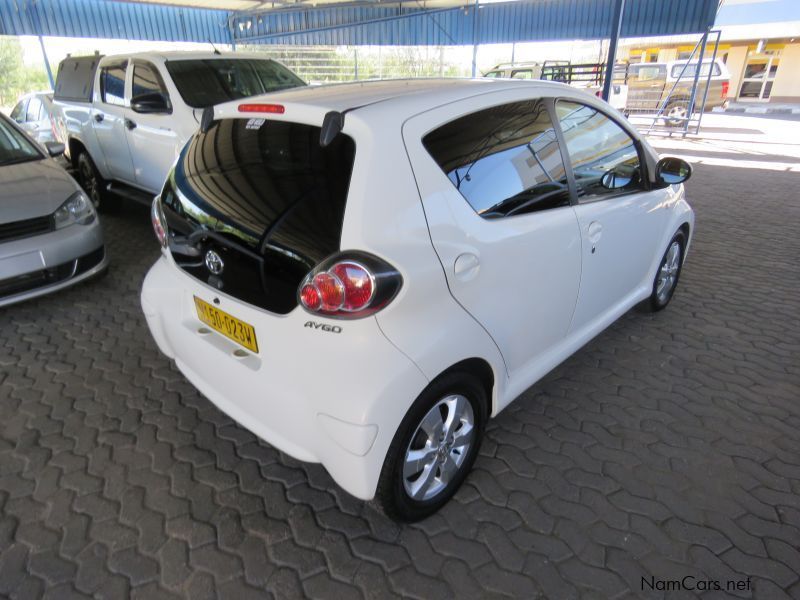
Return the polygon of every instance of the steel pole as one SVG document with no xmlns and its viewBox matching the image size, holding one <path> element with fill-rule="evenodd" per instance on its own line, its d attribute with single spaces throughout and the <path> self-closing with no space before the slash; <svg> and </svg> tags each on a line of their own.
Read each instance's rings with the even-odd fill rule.
<svg viewBox="0 0 800 600">
<path fill-rule="evenodd" d="M 687 113 L 683 134 L 685 136 L 688 131 L 689 124 L 694 109 L 701 67 L 705 54 L 705 50 L 709 33 L 709 30 L 706 30 L 703 35 L 701 42 L 697 65 L 695 71 L 693 82 Z"/>
<path fill-rule="evenodd" d="M 471 77 L 476 78 L 477 68 L 478 35 L 478 24 L 479 4 L 479 0 L 475 0 L 473 20 L 473 45 L 472 68 Z"/>
<path fill-rule="evenodd" d="M 45 48 L 43 37 L 39 34 L 38 38 L 40 45 L 47 74 L 51 89 L 55 89 L 55 84 L 54 79 Z"/>
<path fill-rule="evenodd" d="M 622 20 L 624 11 L 625 0 L 616 0 L 612 23 L 612 28 L 610 39 L 605 77 L 602 94 L 602 98 L 607 102 L 610 96 L 613 75 L 613 71 L 616 57 L 617 46 L 621 31 Z"/>
</svg>

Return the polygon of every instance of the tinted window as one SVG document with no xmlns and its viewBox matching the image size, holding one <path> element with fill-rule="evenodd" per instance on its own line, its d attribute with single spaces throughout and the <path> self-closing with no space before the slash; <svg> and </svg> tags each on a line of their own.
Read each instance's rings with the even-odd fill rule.
<svg viewBox="0 0 800 600">
<path fill-rule="evenodd" d="M 183 150 L 160 198 L 173 234 L 188 235 L 199 230 L 217 232 L 212 236 L 201 236 L 197 242 L 202 255 L 212 248 L 224 258 L 225 271 L 216 279 L 194 256 L 183 256 L 173 249 L 173 255 L 181 268 L 196 277 L 246 302 L 283 314 L 297 306 L 297 288 L 301 280 L 315 265 L 339 249 L 346 202 L 355 155 L 355 144 L 350 137 L 340 133 L 325 149 L 319 145 L 320 128 L 303 124 L 253 118 L 220 120 L 206 133 L 197 133 Z"/>
<path fill-rule="evenodd" d="M 10 115 L 11 118 L 17 122 L 23 122 L 25 118 L 25 111 L 27 103 L 27 100 L 22 100 L 15 106 Z"/>
<path fill-rule="evenodd" d="M 125 78 L 126 64 L 122 64 L 109 67 L 104 67 L 101 72 L 101 98 L 103 102 L 115 105 L 124 105 L 124 98 Z"/>
<path fill-rule="evenodd" d="M 695 75 L 697 65 L 695 63 L 686 65 L 685 71 L 683 71 L 684 67 L 684 64 L 673 65 L 671 73 L 672 78 L 693 78 Z M 708 77 L 709 73 L 710 63 L 703 63 L 700 68 L 700 77 Z M 721 69 L 717 63 L 713 63 L 712 76 L 721 76 Z"/>
<path fill-rule="evenodd" d="M 536 100 L 503 105 L 480 111 L 457 119 L 429 133 L 423 140 L 424 146 L 447 176 L 476 212 L 488 219 L 569 205 L 569 195 L 564 167 L 552 123 L 544 101 Z"/>
<path fill-rule="evenodd" d="M 33 122 L 38 121 L 44 118 L 42 115 L 43 109 L 42 103 L 40 99 L 34 96 L 30 98 L 26 112 L 26 122 Z"/>
<path fill-rule="evenodd" d="M 132 97 L 138 96 L 144 94 L 160 93 L 167 97 L 167 91 L 159 74 L 155 68 L 150 65 L 136 62 L 133 68 L 132 93 Z"/>
<path fill-rule="evenodd" d="M 639 157 L 632 138 L 616 123 L 597 110 L 581 104 L 560 100 L 556 104 L 556 112 L 562 129 L 577 185 L 579 200 L 590 200 L 635 190 L 641 189 L 641 174 Z"/>
<path fill-rule="evenodd" d="M 4 118 L 0 116 L 0 166 L 4 166 L 17 163 L 40 159 L 44 157 L 30 141 Z"/>
<path fill-rule="evenodd" d="M 666 72 L 666 68 L 663 66 L 652 66 L 644 64 L 646 65 L 632 65 L 630 68 L 630 76 L 639 81 L 646 81 L 665 78 Z"/>
<path fill-rule="evenodd" d="M 303 81 L 286 68 L 274 61 L 266 59 L 221 59 L 168 61 L 166 66 L 183 100 L 191 107 L 202 108 L 232 100 L 305 85 Z"/>
</svg>

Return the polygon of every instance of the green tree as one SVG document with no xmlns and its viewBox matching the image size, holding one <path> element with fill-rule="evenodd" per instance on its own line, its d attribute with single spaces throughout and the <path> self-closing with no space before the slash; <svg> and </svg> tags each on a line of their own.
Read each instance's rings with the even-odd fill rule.
<svg viewBox="0 0 800 600">
<path fill-rule="evenodd" d="M 0 106 L 8 107 L 13 106 L 21 95 L 33 91 L 48 89 L 49 85 L 44 67 L 38 68 L 27 67 L 24 63 L 21 45 L 16 38 L 0 36 Z"/>
</svg>

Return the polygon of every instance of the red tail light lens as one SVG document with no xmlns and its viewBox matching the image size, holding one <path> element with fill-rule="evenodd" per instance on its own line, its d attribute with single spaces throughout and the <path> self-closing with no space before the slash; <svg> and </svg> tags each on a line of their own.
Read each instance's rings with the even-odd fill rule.
<svg viewBox="0 0 800 600">
<path fill-rule="evenodd" d="M 360 310 L 367 306 L 372 297 L 374 289 L 372 275 L 362 265 L 352 262 L 338 262 L 329 270 L 343 283 L 344 293 L 344 301 L 342 305 L 343 310 L 352 311 Z"/>
<path fill-rule="evenodd" d="M 336 276 L 328 272 L 324 272 L 316 274 L 312 281 L 312 285 L 317 289 L 321 302 L 320 309 L 327 312 L 334 312 L 340 309 L 343 305 L 345 294 L 344 287 Z"/>
<path fill-rule="evenodd" d="M 300 291 L 300 299 L 303 306 L 312 311 L 316 311 L 320 309 L 322 305 L 322 303 L 319 292 L 313 284 L 308 283 L 303 285 Z"/>
<path fill-rule="evenodd" d="M 364 317 L 373 314 L 388 304 L 394 297 L 402 285 L 402 279 L 397 270 L 381 259 L 369 254 L 358 252 L 348 252 L 329 257 L 308 274 L 301 284 L 298 293 L 299 302 L 307 311 L 332 317 L 348 319 Z"/>
<path fill-rule="evenodd" d="M 728 95 L 729 87 L 729 82 L 723 80 L 722 84 L 722 88 L 721 97 L 725 99 Z"/>
<path fill-rule="evenodd" d="M 285 106 L 278 104 L 250 103 L 239 104 L 238 108 L 239 112 L 254 113 L 284 114 L 285 110 Z"/>
</svg>

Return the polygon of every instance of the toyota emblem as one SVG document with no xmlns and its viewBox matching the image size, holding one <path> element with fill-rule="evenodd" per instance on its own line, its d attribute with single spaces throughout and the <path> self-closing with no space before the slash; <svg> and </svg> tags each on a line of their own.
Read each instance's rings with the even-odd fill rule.
<svg viewBox="0 0 800 600">
<path fill-rule="evenodd" d="M 209 250 L 205 256 L 205 264 L 208 269 L 211 273 L 215 275 L 219 275 L 223 272 L 224 268 L 224 263 L 221 257 L 214 250 Z"/>
</svg>

